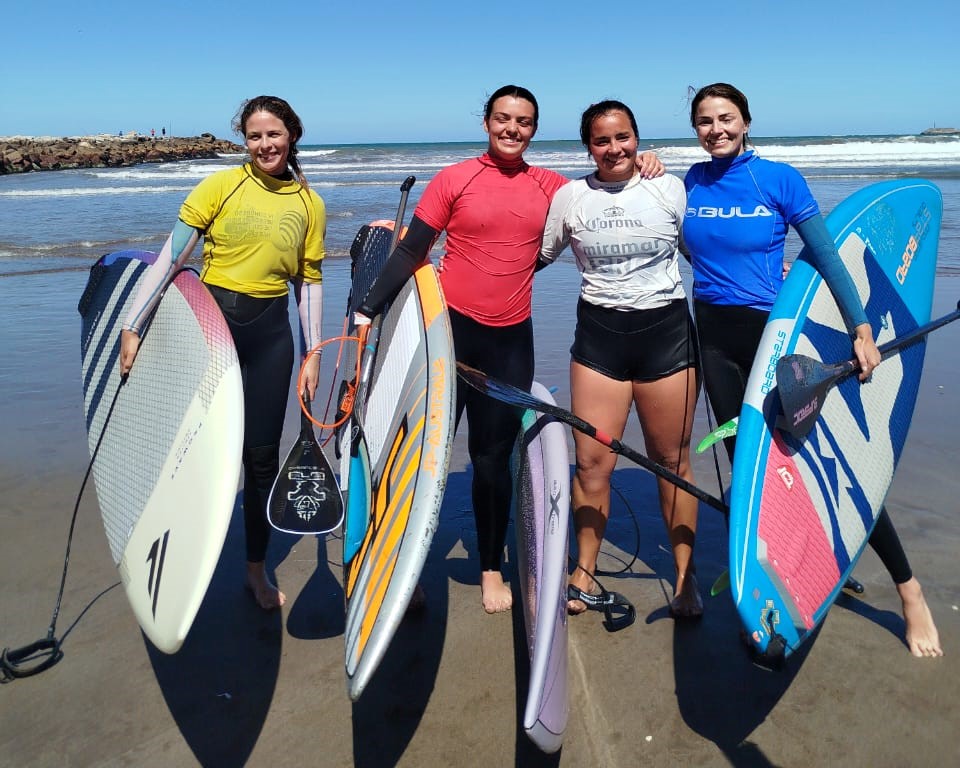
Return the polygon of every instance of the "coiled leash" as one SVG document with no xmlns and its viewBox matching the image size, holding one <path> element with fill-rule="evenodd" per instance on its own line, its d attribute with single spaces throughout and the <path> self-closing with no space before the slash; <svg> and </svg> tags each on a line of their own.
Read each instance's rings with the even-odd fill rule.
<svg viewBox="0 0 960 768">
<path fill-rule="evenodd" d="M 71 518 L 60 585 L 53 613 L 46 637 L 19 648 L 4 648 L 0 656 L 0 683 L 7 683 L 15 679 L 29 677 L 50 668 L 63 657 L 62 645 L 67 636 L 93 603 L 107 592 L 117 586 L 119 581 L 112 585 L 96 596 L 81 613 L 60 639 L 56 638 L 56 625 L 60 610 L 67 576 L 72 540 L 81 499 L 120 392 L 127 379 L 127 375 L 123 375 L 115 393 L 106 417 L 103 428 L 89 463 L 79 490 Z"/>
<path fill-rule="evenodd" d="M 129 373 L 122 375 L 105 418 L 104 424 L 83 478 L 73 510 L 67 540 L 62 576 L 54 610 L 46 637 L 19 648 L 5 647 L 0 654 L 0 683 L 7 683 L 13 680 L 32 676 L 52 667 L 63 658 L 62 644 L 89 608 L 102 596 L 120 584 L 116 582 L 102 591 L 92 599 L 59 639 L 56 636 L 56 625 L 61 606 L 69 564 L 71 546 L 81 499 L 120 394 L 129 377 Z M 79 313 L 84 313 L 107 269 L 100 259 L 91 268 L 88 282 L 78 304 Z M 152 319 L 156 311 L 155 307 L 140 336 L 141 346 L 149 330 Z M 177 274 L 189 268 L 182 268 L 175 271 L 167 285 L 173 282 Z M 166 291 L 165 286 L 155 306 L 160 304 Z"/>
</svg>

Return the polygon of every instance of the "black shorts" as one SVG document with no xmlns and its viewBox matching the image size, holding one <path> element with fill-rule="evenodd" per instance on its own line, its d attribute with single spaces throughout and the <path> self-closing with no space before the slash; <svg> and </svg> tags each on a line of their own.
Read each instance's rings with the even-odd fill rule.
<svg viewBox="0 0 960 768">
<path fill-rule="evenodd" d="M 577 324 L 574 342 L 570 350 L 573 360 L 610 378 L 621 381 L 654 381 L 697 364 L 697 345 L 695 331 L 686 300 L 678 299 L 664 306 L 650 309 L 624 311 L 592 305 L 581 298 L 577 310 Z"/>
</svg>

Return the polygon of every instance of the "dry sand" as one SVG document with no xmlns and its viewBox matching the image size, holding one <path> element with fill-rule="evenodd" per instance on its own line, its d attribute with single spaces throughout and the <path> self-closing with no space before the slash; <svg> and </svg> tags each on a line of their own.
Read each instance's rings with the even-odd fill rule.
<svg viewBox="0 0 960 768">
<path fill-rule="evenodd" d="M 615 506 L 603 566 L 609 569 L 639 553 L 629 572 L 604 582 L 632 600 L 639 614 L 634 626 L 613 635 L 604 630 L 596 613 L 570 619 L 570 722 L 561 753 L 544 756 L 527 740 L 520 726 L 527 672 L 521 612 L 487 617 L 480 605 L 464 435 L 459 435 L 441 521 L 426 569 L 427 611 L 404 622 L 375 678 L 356 705 L 345 695 L 340 541 L 274 536 L 267 560 L 289 600 L 281 612 L 261 613 L 243 587 L 242 528 L 236 515 L 217 572 L 193 629 L 180 653 L 165 657 L 143 639 L 119 586 L 89 604 L 104 589 L 117 582 L 91 487 L 80 506 L 58 636 L 89 606 L 65 640 L 63 661 L 41 674 L 0 686 L 0 766 L 635 766 L 914 766 L 960 764 L 960 611 L 958 496 L 960 491 L 954 448 L 960 432 L 960 383 L 957 379 L 960 322 L 932 335 L 915 420 L 888 504 L 939 626 L 945 658 L 914 660 L 905 646 L 897 596 L 879 561 L 868 549 L 855 571 L 867 590 L 861 597 L 841 596 L 816 638 L 793 657 L 783 673 L 753 667 L 742 647 L 729 591 L 706 601 L 706 616 L 697 624 L 677 624 L 666 611 L 672 565 L 654 501 L 653 477 L 623 462 L 614 479 L 639 521 L 639 541 L 628 509 Z M 87 464 L 75 363 L 21 356 L 16 367 L 39 371 L 37 393 L 9 401 L 10 364 L 0 371 L 5 386 L 0 476 L 3 530 L 0 545 L 0 646 L 15 648 L 45 636 L 59 583 L 71 510 Z M 718 514 L 702 504 L 698 556 L 701 585 L 705 591 L 726 565 L 725 533 Z M 960 279 L 940 277 L 934 316 L 953 310 L 960 291 Z M 698 482 L 713 493 L 712 466 L 704 455 L 697 460 Z M 511 530 L 507 569 L 517 591 Z M 564 340 L 551 376 L 565 370 Z M 5 323 L 4 355 L 15 346 Z M 642 446 L 634 428 L 624 439 Z M 562 377 L 558 401 L 568 402 Z M 49 416 L 58 397 L 61 417 Z"/>
</svg>

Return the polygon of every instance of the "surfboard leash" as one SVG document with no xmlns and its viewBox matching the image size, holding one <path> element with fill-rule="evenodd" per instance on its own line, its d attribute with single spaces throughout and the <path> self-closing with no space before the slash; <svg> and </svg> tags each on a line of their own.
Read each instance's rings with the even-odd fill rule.
<svg viewBox="0 0 960 768">
<path fill-rule="evenodd" d="M 298 373 L 297 382 L 298 401 L 302 412 L 313 425 L 322 430 L 336 430 L 352 415 L 356 391 L 356 379 L 359 375 L 359 362 L 360 356 L 358 352 L 356 370 L 352 381 L 345 379 L 341 382 L 341 391 L 338 396 L 338 409 L 335 414 L 333 422 L 327 423 L 318 419 L 309 412 L 303 400 L 302 394 L 304 390 L 303 381 L 303 375 L 307 360 L 310 355 L 320 355 L 323 347 L 334 342 L 340 342 L 341 348 L 345 342 L 356 342 L 362 349 L 363 339 L 362 330 L 360 336 L 341 335 L 331 337 L 322 341 L 307 353 Z M 333 384 L 331 387 L 331 394 L 324 411 L 324 421 L 326 418 L 331 404 Z M 332 379 L 336 380 L 339 367 L 339 352 L 337 366 Z M 323 443 L 329 442 L 330 435 Z"/>
<path fill-rule="evenodd" d="M 56 625 L 61 607 L 69 565 L 72 541 L 81 500 L 113 412 L 128 375 L 124 373 L 115 392 L 102 429 L 83 478 L 74 506 L 69 527 L 62 574 L 55 605 L 46 637 L 19 648 L 4 648 L 0 656 L 0 683 L 7 683 L 15 679 L 28 677 L 48 669 L 63 658 L 62 645 L 68 635 L 91 606 L 102 596 L 120 584 L 116 582 L 102 591 L 92 599 L 59 639 L 56 636 Z"/>
<path fill-rule="evenodd" d="M 587 575 L 599 590 L 599 594 L 594 594 L 580 590 L 572 585 L 567 586 L 567 600 L 580 600 L 586 606 L 588 611 L 594 610 L 603 612 L 604 616 L 603 625 L 608 632 L 615 632 L 626 628 L 632 625 L 636 618 L 636 610 L 630 601 L 621 593 L 607 590 L 599 580 L 576 562 L 572 557 L 568 555 L 569 560 L 574 564 L 575 568 L 580 570 Z"/>
<path fill-rule="evenodd" d="M 627 508 L 633 521 L 636 534 L 636 546 L 632 559 L 618 571 L 609 571 L 598 569 L 592 574 L 582 568 L 576 560 L 568 554 L 568 560 L 575 568 L 584 572 L 599 589 L 599 596 L 586 595 L 595 599 L 590 601 L 584 600 L 584 593 L 568 585 L 568 598 L 583 601 L 589 610 L 598 610 L 604 613 L 603 626 L 610 632 L 615 632 L 630 626 L 634 623 L 636 616 L 635 608 L 625 596 L 620 593 L 607 590 L 596 576 L 617 576 L 630 570 L 634 562 L 639 558 L 640 532 L 639 524 L 633 509 L 622 492 L 611 482 L 611 488 L 619 497 Z"/>
<path fill-rule="evenodd" d="M 595 574 L 603 576 L 610 576 L 615 577 L 628 572 L 639 557 L 640 542 L 641 536 L 639 522 L 635 512 L 623 492 L 611 481 L 610 486 L 611 490 L 618 496 L 626 508 L 632 520 L 635 532 L 635 547 L 630 561 L 624 564 L 622 568 L 618 570 L 611 570 L 597 569 Z M 606 554 L 613 559 L 620 560 L 617 556 L 607 553 Z"/>
<path fill-rule="evenodd" d="M 61 607 L 69 566 L 70 552 L 81 500 L 120 394 L 129 377 L 129 372 L 120 376 L 120 382 L 115 391 L 98 438 L 79 489 L 71 517 L 60 584 L 50 624 L 45 637 L 20 648 L 5 647 L 0 654 L 0 684 L 35 675 L 53 666 L 63 658 L 62 644 L 79 621 L 98 599 L 121 583 L 116 582 L 103 590 L 90 601 L 58 640 L 56 636 L 56 625 Z M 91 276 L 78 304 L 78 310 L 83 314 L 103 276 L 102 256 L 91 269 Z M 141 346 L 149 331 L 153 318 L 169 286 L 180 272 L 187 270 L 197 271 L 189 267 L 178 268 L 162 290 L 153 311 L 146 320 L 140 336 Z"/>
</svg>

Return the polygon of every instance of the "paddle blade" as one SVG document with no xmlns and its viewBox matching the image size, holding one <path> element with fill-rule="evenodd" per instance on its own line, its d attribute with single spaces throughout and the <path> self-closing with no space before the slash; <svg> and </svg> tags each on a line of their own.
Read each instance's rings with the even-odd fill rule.
<svg viewBox="0 0 960 768">
<path fill-rule="evenodd" d="M 347 312 L 354 313 L 360 306 L 379 275 L 391 252 L 391 244 L 393 237 L 393 227 L 377 223 L 361 225 L 350 249 L 352 282 Z"/>
<path fill-rule="evenodd" d="M 824 399 L 829 390 L 841 380 L 859 369 L 858 360 L 852 359 L 830 365 L 800 354 L 791 354 L 778 359 L 776 370 L 776 379 L 784 415 L 783 423 L 777 426 L 800 440 L 809 433 L 817 419 L 822 408 Z M 931 332 L 960 318 L 960 301 L 957 310 L 931 321 L 900 337 L 887 342 L 877 347 L 883 361 L 896 352 L 922 340 Z"/>
<path fill-rule="evenodd" d="M 457 361 L 457 373 L 462 380 L 482 393 L 501 402 L 520 408 L 531 410 L 551 416 L 607 446 L 614 452 L 634 462 L 727 515 L 730 510 L 727 505 L 673 472 L 626 445 L 561 407 L 546 403 L 528 392 L 488 376 L 484 373 Z"/>
<path fill-rule="evenodd" d="M 268 500 L 268 520 L 276 530 L 299 534 L 325 534 L 334 530 L 342 523 L 344 511 L 342 496 L 333 471 L 314 435 L 312 424 L 304 416 L 300 436 L 291 449 L 276 478 Z"/>
<path fill-rule="evenodd" d="M 523 409 L 536 411 L 557 417 L 557 409 L 542 401 L 526 391 L 507 383 L 488 376 L 484 373 L 465 364 L 458 362 L 457 367 L 458 376 L 472 387 L 498 401 Z M 560 419 L 570 423 L 570 419 Z"/>
<path fill-rule="evenodd" d="M 776 372 L 777 387 L 785 418 L 778 424 L 780 429 L 799 439 L 804 438 L 813 427 L 822 409 L 824 400 L 830 389 L 840 380 L 854 371 L 856 365 L 854 361 L 847 361 L 832 365 L 827 365 L 813 358 L 798 354 L 792 354 L 780 358 L 777 363 Z"/>
</svg>

